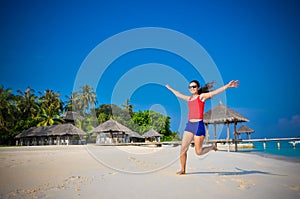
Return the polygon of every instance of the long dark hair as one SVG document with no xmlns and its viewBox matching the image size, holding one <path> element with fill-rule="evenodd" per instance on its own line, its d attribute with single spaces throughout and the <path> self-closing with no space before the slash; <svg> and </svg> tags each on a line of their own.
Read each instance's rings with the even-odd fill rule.
<svg viewBox="0 0 300 199">
<path fill-rule="evenodd" d="M 198 90 L 198 94 L 200 95 L 202 93 L 207 93 L 211 91 L 211 89 L 212 91 L 214 86 L 215 81 L 210 82 L 206 83 L 203 87 L 200 88 L 200 85 L 199 81 L 197 80 L 193 80 L 189 83 L 192 84 L 190 83 L 195 83 L 200 89 Z"/>
</svg>

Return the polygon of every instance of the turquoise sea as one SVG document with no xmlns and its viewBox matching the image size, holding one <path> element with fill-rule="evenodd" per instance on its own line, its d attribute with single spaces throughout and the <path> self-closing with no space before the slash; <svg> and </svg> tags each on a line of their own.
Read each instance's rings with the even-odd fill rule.
<svg viewBox="0 0 300 199">
<path fill-rule="evenodd" d="M 296 147 L 292 147 L 294 146 L 289 142 L 291 141 L 280 141 L 280 148 L 278 148 L 278 142 L 276 141 L 267 141 L 266 144 L 266 148 L 264 148 L 263 143 L 264 142 L 255 142 L 253 143 L 255 147 L 254 149 L 250 149 L 240 150 L 240 152 L 244 152 L 255 153 L 262 156 L 267 157 L 283 159 L 299 162 L 300 162 L 300 143 L 296 144 Z"/>
</svg>

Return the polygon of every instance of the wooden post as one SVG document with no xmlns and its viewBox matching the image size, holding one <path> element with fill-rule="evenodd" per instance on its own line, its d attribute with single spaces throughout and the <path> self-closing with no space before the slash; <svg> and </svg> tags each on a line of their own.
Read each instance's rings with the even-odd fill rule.
<svg viewBox="0 0 300 199">
<path fill-rule="evenodd" d="M 229 123 L 227 123 L 227 140 L 231 139 L 230 138 L 230 134 Z"/>
<path fill-rule="evenodd" d="M 250 133 L 247 132 L 246 134 L 247 136 L 248 141 L 250 139 L 249 136 L 250 138 Z"/>
<path fill-rule="evenodd" d="M 237 142 L 236 131 L 236 127 L 237 123 L 235 120 L 234 125 L 234 133 L 235 147 L 235 151 L 238 151 Z"/>
<path fill-rule="evenodd" d="M 217 139 L 216 130 L 216 123 L 214 121 L 214 139 L 216 140 Z"/>
<path fill-rule="evenodd" d="M 113 143 L 114 139 L 113 141 L 113 134 L 114 133 L 110 132 L 110 140 L 111 138 L 110 144 Z"/>
<path fill-rule="evenodd" d="M 229 123 L 227 123 L 227 140 L 228 148 L 227 150 L 229 153 L 230 149 L 230 142 L 229 144 L 230 134 Z"/>
<path fill-rule="evenodd" d="M 208 142 L 209 138 L 209 128 L 208 123 L 205 124 L 206 130 L 206 142 Z"/>
<path fill-rule="evenodd" d="M 57 136 L 56 141 L 57 139 L 57 145 L 60 145 L 60 136 Z"/>
</svg>

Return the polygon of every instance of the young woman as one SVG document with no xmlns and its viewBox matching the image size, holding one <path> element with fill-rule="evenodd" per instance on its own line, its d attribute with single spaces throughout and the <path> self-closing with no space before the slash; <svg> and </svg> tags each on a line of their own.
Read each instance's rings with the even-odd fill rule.
<svg viewBox="0 0 300 199">
<path fill-rule="evenodd" d="M 192 95 L 188 96 L 184 95 L 167 85 L 166 86 L 173 94 L 182 99 L 188 101 L 188 106 L 189 110 L 188 117 L 188 121 L 183 135 L 181 149 L 180 154 L 181 170 L 177 174 L 181 175 L 186 173 L 186 168 L 187 152 L 190 144 L 194 138 L 195 151 L 197 155 L 202 155 L 207 153 L 212 150 L 217 150 L 217 146 L 213 145 L 209 147 L 202 148 L 205 136 L 205 129 L 203 121 L 203 117 L 204 107 L 205 101 L 222 92 L 229 88 L 236 88 L 239 84 L 238 80 L 231 81 L 226 85 L 213 91 L 210 91 L 213 87 L 214 82 L 210 82 L 203 87 L 202 88 L 197 80 L 190 81 L 188 88 Z"/>
</svg>

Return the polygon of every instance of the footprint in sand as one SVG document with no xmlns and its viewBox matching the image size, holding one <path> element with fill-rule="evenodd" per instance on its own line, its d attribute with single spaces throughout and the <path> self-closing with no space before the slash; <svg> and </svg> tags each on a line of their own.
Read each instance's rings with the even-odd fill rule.
<svg viewBox="0 0 300 199">
<path fill-rule="evenodd" d="M 251 188 L 250 187 L 250 186 L 254 186 L 256 184 L 251 180 L 246 180 L 238 178 L 239 179 L 233 178 L 230 180 L 238 183 L 239 183 L 238 187 L 243 190 Z"/>
<path fill-rule="evenodd" d="M 296 191 L 300 191 L 300 186 L 289 186 L 288 189 L 291 190 Z"/>
<path fill-rule="evenodd" d="M 137 167 L 144 169 L 146 169 L 150 168 L 150 165 L 147 164 L 143 161 L 141 161 L 133 157 L 128 157 L 128 161 L 129 160 L 135 163 Z"/>
</svg>

